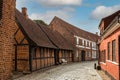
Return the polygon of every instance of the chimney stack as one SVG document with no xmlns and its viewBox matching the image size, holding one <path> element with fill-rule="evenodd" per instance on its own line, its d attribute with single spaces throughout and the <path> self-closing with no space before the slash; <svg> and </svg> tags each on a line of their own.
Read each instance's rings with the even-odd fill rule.
<svg viewBox="0 0 120 80">
<path fill-rule="evenodd" d="M 26 19 L 28 19 L 27 8 L 25 7 L 22 8 L 22 13 Z"/>
<path fill-rule="evenodd" d="M 96 32 L 96 35 L 98 35 L 98 32 Z"/>
</svg>

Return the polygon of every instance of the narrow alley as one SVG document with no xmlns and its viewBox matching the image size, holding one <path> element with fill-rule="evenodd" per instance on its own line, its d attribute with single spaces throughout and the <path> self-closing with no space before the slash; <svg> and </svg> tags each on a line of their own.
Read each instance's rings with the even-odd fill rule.
<svg viewBox="0 0 120 80">
<path fill-rule="evenodd" d="M 97 61 L 87 61 L 82 63 L 78 63 L 80 62 L 76 63 L 64 64 L 53 68 L 45 71 L 40 71 L 42 70 L 34 72 L 32 74 L 24 75 L 13 80 L 102 80 L 102 79 L 99 75 L 94 68 L 94 63 L 97 63 Z"/>
</svg>

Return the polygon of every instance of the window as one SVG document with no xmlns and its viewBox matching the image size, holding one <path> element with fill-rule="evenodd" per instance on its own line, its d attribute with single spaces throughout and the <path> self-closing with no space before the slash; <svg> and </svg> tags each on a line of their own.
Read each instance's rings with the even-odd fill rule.
<svg viewBox="0 0 120 80">
<path fill-rule="evenodd" d="M 79 39 L 79 45 L 82 45 L 82 39 Z"/>
<path fill-rule="evenodd" d="M 100 35 L 101 34 L 104 32 L 104 28 L 103 27 L 100 31 Z"/>
<path fill-rule="evenodd" d="M 79 51 L 77 49 L 76 53 L 76 57 L 79 57 Z"/>
<path fill-rule="evenodd" d="M 94 48 L 96 48 L 96 43 L 94 41 L 92 44 L 93 49 Z"/>
<path fill-rule="evenodd" d="M 84 46 L 86 46 L 86 41 L 84 39 Z"/>
<path fill-rule="evenodd" d="M 108 60 L 110 60 L 110 42 L 108 42 Z"/>
<path fill-rule="evenodd" d="M 100 57 L 101 62 L 104 62 L 105 64 L 106 60 L 106 50 L 103 50 L 102 52 L 101 50 Z"/>
<path fill-rule="evenodd" d="M 89 41 L 87 41 L 87 47 L 89 47 Z"/>
<path fill-rule="evenodd" d="M 94 49 L 92 52 L 92 58 L 95 59 L 96 57 L 96 51 Z"/>
<path fill-rule="evenodd" d="M 2 10 L 3 4 L 3 0 L 0 0 L 0 21 L 2 18 Z"/>
<path fill-rule="evenodd" d="M 91 51 L 89 51 L 89 57 L 91 57 Z"/>
<path fill-rule="evenodd" d="M 79 43 L 79 38 L 77 36 L 76 41 L 77 46 Z"/>
<path fill-rule="evenodd" d="M 116 50 L 115 52 L 116 45 L 116 41 L 114 39 L 112 42 L 112 61 L 116 61 Z"/>
<path fill-rule="evenodd" d="M 82 45 L 84 45 L 84 40 L 82 40 Z"/>
</svg>

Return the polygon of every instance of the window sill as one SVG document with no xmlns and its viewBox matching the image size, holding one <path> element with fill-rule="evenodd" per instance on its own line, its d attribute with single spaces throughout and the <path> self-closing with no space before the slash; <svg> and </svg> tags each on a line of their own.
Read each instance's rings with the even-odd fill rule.
<svg viewBox="0 0 120 80">
<path fill-rule="evenodd" d="M 102 62 L 99 63 L 106 65 L 106 63 Z"/>
<path fill-rule="evenodd" d="M 116 65 L 120 65 L 118 63 L 110 60 L 107 60 L 107 62 L 110 62 Z"/>
</svg>

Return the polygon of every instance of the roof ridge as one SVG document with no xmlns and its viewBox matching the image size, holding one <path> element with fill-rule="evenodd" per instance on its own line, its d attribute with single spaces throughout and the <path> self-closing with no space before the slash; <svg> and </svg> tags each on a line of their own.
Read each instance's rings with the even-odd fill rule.
<svg viewBox="0 0 120 80">
<path fill-rule="evenodd" d="M 91 32 L 84 30 L 73 25 L 68 22 L 67 22 L 64 20 L 56 16 L 55 16 L 53 20 L 56 19 L 58 19 L 63 22 L 69 25 L 70 25 L 75 28 L 79 30 L 81 30 L 87 33 L 89 33 L 96 36 L 99 36 Z"/>
<path fill-rule="evenodd" d="M 40 27 L 38 28 L 42 28 L 41 29 L 45 34 L 52 43 L 54 45 L 58 48 L 59 48 L 50 38 L 46 32 L 45 32 L 41 26 L 42 25 L 44 28 L 45 26 L 41 24 L 35 23 Z"/>
<path fill-rule="evenodd" d="M 37 24 L 30 19 L 25 19 L 23 15 L 22 16 L 21 12 L 16 9 L 16 13 L 15 16 L 18 20 L 22 26 L 22 27 L 26 33 L 29 38 L 35 43 L 38 45 L 36 46 L 47 47 L 52 48 L 56 48 L 55 45 L 54 46 L 45 34 L 39 27 Z"/>
<path fill-rule="evenodd" d="M 115 12 L 114 12 L 111 14 L 103 18 L 104 19 L 109 17 L 120 12 L 120 10 L 119 10 Z"/>
</svg>

